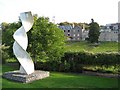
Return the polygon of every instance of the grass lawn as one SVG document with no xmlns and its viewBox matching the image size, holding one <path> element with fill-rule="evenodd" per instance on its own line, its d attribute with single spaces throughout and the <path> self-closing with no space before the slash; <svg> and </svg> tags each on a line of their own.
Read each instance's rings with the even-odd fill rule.
<svg viewBox="0 0 120 90">
<path fill-rule="evenodd" d="M 2 74 L 2 65 L 0 63 L 0 77 Z M 2 86 L 2 78 L 0 78 L 0 90 L 1 90 Z"/>
<path fill-rule="evenodd" d="M 82 51 L 86 51 L 95 53 L 104 52 L 118 52 L 118 43 L 116 42 L 100 42 L 100 45 L 95 47 L 96 46 L 92 46 L 90 43 L 83 41 L 79 42 L 66 42 L 66 53 L 68 51 L 75 52 Z"/>
<path fill-rule="evenodd" d="M 50 72 L 50 77 L 40 80 L 32 82 L 32 83 L 25 84 L 11 81 L 4 79 L 2 79 L 2 87 L 5 88 L 117 88 L 118 86 L 118 80 L 115 78 L 109 78 L 94 76 L 89 76 L 80 74 L 66 73 L 54 72 Z M 8 66 L 4 65 L 2 66 L 3 72 L 3 73 L 8 71 L 15 70 L 15 68 Z"/>
</svg>

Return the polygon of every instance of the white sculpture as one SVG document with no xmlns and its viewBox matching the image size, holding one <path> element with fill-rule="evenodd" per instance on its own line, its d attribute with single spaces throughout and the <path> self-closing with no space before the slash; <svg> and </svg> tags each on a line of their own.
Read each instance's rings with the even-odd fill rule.
<svg viewBox="0 0 120 90">
<path fill-rule="evenodd" d="M 22 23 L 22 26 L 17 30 L 16 31 L 13 36 L 13 37 L 15 40 L 14 44 L 13 45 L 13 51 L 16 57 L 20 63 L 21 64 L 20 69 L 20 71 L 21 73 L 30 74 L 34 72 L 34 64 L 31 58 L 27 52 L 26 51 L 28 44 L 28 38 L 26 32 L 28 32 L 31 28 L 33 25 L 33 21 L 34 23 L 33 18 L 31 12 L 25 12 L 20 14 L 20 18 Z"/>
</svg>

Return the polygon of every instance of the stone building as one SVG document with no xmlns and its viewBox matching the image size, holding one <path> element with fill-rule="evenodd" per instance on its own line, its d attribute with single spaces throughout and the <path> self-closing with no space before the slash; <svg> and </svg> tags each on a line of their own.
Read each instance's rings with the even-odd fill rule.
<svg viewBox="0 0 120 90">
<path fill-rule="evenodd" d="M 87 37 L 88 39 L 88 36 L 89 30 L 85 30 L 84 25 L 82 30 L 82 27 L 78 26 L 70 25 L 61 25 L 57 27 L 61 28 L 60 29 L 64 30 L 64 33 L 66 37 L 67 35 L 67 40 L 74 41 L 82 41 L 83 40 L 84 41 Z M 118 39 L 120 42 L 120 36 L 119 31 L 120 33 L 120 23 L 114 23 L 112 24 L 106 24 L 106 26 L 105 26 L 100 29 L 100 32 L 99 41 L 114 41 L 118 42 Z M 117 36 L 119 35 L 119 37 Z"/>
<path fill-rule="evenodd" d="M 99 41 L 117 41 L 118 43 L 118 32 L 120 27 L 120 23 L 115 23 L 113 24 L 108 24 L 103 28 L 101 28 L 100 32 L 101 32 L 99 37 Z"/>
<path fill-rule="evenodd" d="M 85 38 L 89 38 L 88 37 L 89 30 L 87 30 L 83 29 L 82 32 L 82 39 L 83 41 L 87 39 Z"/>
<path fill-rule="evenodd" d="M 99 37 L 99 41 L 117 41 L 118 43 L 118 30 L 114 30 L 114 31 L 110 29 L 104 29 L 106 30 L 101 30 L 100 36 Z"/>
<path fill-rule="evenodd" d="M 68 25 L 62 25 L 57 27 L 61 28 L 60 29 L 64 30 L 65 37 L 66 36 L 67 36 L 67 40 L 74 41 L 81 41 L 82 39 L 82 28 L 80 26 Z"/>
</svg>

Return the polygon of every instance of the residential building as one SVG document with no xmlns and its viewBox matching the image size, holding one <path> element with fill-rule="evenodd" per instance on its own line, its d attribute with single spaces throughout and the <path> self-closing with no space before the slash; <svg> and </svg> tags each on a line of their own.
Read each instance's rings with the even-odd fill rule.
<svg viewBox="0 0 120 90">
<path fill-rule="evenodd" d="M 64 33 L 66 37 L 67 35 L 67 40 L 73 41 L 77 41 L 86 40 L 84 39 L 88 38 L 88 36 L 89 30 L 85 30 L 84 26 L 83 25 L 83 30 L 80 26 L 68 25 L 62 25 L 57 27 L 62 28 L 60 29 L 64 30 Z M 100 32 L 99 41 L 117 41 L 118 43 L 118 39 L 120 42 L 120 34 L 117 34 L 120 32 L 120 23 L 114 23 L 112 24 L 106 24 L 106 26 L 101 27 Z M 119 35 L 119 37 L 117 36 Z"/>
<path fill-rule="evenodd" d="M 78 41 L 82 40 L 82 28 L 80 26 L 68 25 L 62 25 L 57 27 L 61 28 L 60 29 L 64 30 L 65 37 L 66 36 L 67 36 L 67 40 L 74 41 Z"/>
<path fill-rule="evenodd" d="M 116 23 L 112 24 L 105 24 L 107 25 L 103 28 L 101 28 L 100 32 L 101 32 L 99 37 L 99 41 L 117 41 L 118 43 L 118 32 L 120 27 L 120 23 Z"/>
<path fill-rule="evenodd" d="M 88 37 L 89 30 L 84 30 L 83 28 L 82 33 L 82 39 L 83 41 L 87 39 L 85 38 L 89 38 Z"/>
</svg>

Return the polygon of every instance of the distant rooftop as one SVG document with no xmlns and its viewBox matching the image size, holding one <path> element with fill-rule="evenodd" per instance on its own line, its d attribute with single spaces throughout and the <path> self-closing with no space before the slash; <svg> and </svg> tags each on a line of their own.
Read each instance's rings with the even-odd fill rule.
<svg viewBox="0 0 120 90">
<path fill-rule="evenodd" d="M 58 27 L 64 30 L 71 30 L 81 28 L 80 26 L 76 26 L 68 25 L 62 25 L 58 26 Z"/>
</svg>

